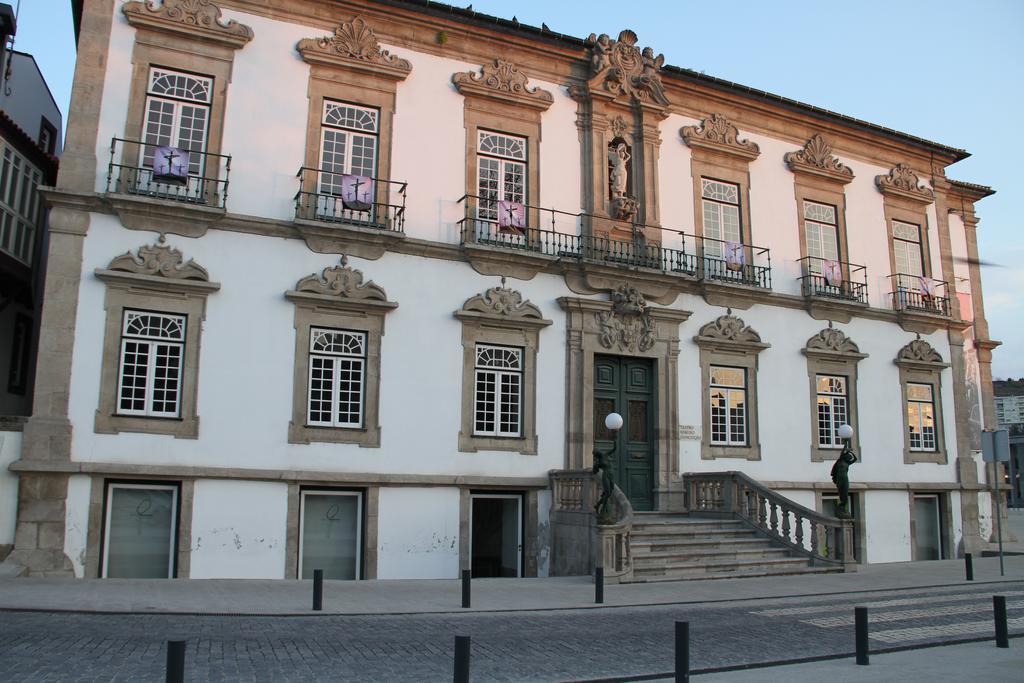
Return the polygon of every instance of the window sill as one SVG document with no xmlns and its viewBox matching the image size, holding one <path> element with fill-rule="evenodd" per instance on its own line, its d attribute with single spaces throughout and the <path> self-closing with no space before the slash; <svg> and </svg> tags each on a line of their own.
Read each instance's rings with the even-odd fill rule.
<svg viewBox="0 0 1024 683">
<path fill-rule="evenodd" d="M 525 437 L 507 437 L 479 436 L 469 435 L 459 432 L 458 451 L 463 452 L 474 453 L 480 451 L 493 451 L 516 452 L 523 455 L 537 455 L 537 436 Z"/>
<path fill-rule="evenodd" d="M 198 439 L 199 423 L 198 415 L 180 418 L 167 418 L 140 416 L 116 415 L 105 414 L 98 411 L 95 416 L 94 432 L 100 434 L 115 434 L 124 432 L 153 434 L 158 435 L 169 435 L 175 438 Z"/>
<path fill-rule="evenodd" d="M 705 442 L 702 446 L 701 458 L 704 460 L 713 460 L 722 458 L 739 459 L 743 459 L 753 461 L 761 460 L 760 445 L 746 446 L 735 446 L 713 445 Z"/>
<path fill-rule="evenodd" d="M 289 422 L 288 442 L 294 444 L 328 443 L 345 444 L 355 444 L 361 447 L 380 448 L 380 427 L 347 428 L 343 427 L 330 427 L 310 426 Z"/>
</svg>

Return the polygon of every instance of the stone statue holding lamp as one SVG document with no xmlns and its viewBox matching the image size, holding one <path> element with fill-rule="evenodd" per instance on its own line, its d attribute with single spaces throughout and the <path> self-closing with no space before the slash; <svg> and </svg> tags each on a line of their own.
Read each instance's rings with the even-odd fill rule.
<svg viewBox="0 0 1024 683">
<path fill-rule="evenodd" d="M 602 492 L 595 506 L 598 524 L 609 524 L 614 523 L 609 507 L 615 484 L 612 475 L 612 456 L 615 451 L 615 444 L 614 435 L 623 425 L 623 418 L 619 414 L 612 412 L 605 419 L 605 426 L 613 435 L 613 443 L 612 448 L 606 451 L 601 451 L 595 448 L 593 452 L 593 461 L 592 472 L 596 474 L 600 473 Z"/>
<path fill-rule="evenodd" d="M 838 435 L 843 441 L 843 448 L 831 470 L 831 478 L 837 489 L 839 497 L 839 503 L 837 507 L 837 517 L 849 520 L 852 516 L 849 511 L 849 480 L 848 471 L 850 466 L 858 460 L 851 446 L 851 442 L 853 435 L 853 428 L 847 424 L 842 424 L 838 430 Z"/>
</svg>

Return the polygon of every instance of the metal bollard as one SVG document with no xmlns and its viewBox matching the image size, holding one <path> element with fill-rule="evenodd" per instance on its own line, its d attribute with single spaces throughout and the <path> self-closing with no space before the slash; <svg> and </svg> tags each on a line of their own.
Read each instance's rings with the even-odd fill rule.
<svg viewBox="0 0 1024 683">
<path fill-rule="evenodd" d="M 184 679 L 184 663 L 185 657 L 186 641 L 182 640 L 176 641 L 167 641 L 167 647 L 166 670 L 166 683 L 183 683 Z"/>
<path fill-rule="evenodd" d="M 455 651 L 454 674 L 453 679 L 454 683 L 469 683 L 470 657 L 470 652 L 471 638 L 468 636 L 455 636 Z"/>
<path fill-rule="evenodd" d="M 966 581 L 974 581 L 973 560 L 971 553 L 965 553 L 964 559 L 965 563 Z"/>
<path fill-rule="evenodd" d="M 996 645 L 1000 648 L 1009 648 L 1008 635 L 1008 630 L 1006 604 L 1006 597 L 997 595 L 993 597 Z"/>
<path fill-rule="evenodd" d="M 855 607 L 855 629 L 856 651 L 856 665 L 869 665 L 868 642 L 868 611 L 867 607 Z"/>
<path fill-rule="evenodd" d="M 689 683 L 690 677 L 689 634 L 689 622 L 685 622 L 675 621 L 675 681 L 678 683 Z"/>
<path fill-rule="evenodd" d="M 315 569 L 313 573 L 313 602 L 312 609 L 315 611 L 322 611 L 323 597 L 323 569 Z"/>
<path fill-rule="evenodd" d="M 464 569 L 461 573 L 462 599 L 462 608 L 471 608 L 471 569 Z"/>
<path fill-rule="evenodd" d="M 595 604 L 604 604 L 604 567 L 596 567 L 595 572 Z"/>
</svg>

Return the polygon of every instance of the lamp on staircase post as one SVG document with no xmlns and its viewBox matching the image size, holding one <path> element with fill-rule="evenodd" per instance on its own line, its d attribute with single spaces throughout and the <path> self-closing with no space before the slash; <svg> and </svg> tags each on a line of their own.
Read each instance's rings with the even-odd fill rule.
<svg viewBox="0 0 1024 683">
<path fill-rule="evenodd" d="M 623 425 L 623 417 L 617 413 L 613 412 L 607 415 L 604 422 L 605 426 L 613 435 L 611 448 L 606 451 L 600 451 L 595 447 L 593 454 L 593 460 L 592 473 L 601 475 L 601 494 L 595 506 L 595 512 L 599 524 L 612 523 L 608 507 L 615 486 L 611 470 L 612 466 L 611 457 L 616 448 L 616 434 Z"/>
</svg>

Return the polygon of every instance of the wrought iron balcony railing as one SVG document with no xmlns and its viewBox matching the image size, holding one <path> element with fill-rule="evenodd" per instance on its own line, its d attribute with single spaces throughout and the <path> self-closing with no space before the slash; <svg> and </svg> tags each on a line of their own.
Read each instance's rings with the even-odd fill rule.
<svg viewBox="0 0 1024 683">
<path fill-rule="evenodd" d="M 462 196 L 457 202 L 464 205 L 465 217 L 459 221 L 461 244 L 477 244 L 516 251 L 524 251 L 553 256 L 578 258 L 582 255 L 579 234 L 579 215 L 534 205 L 521 204 L 522 211 L 509 216 L 507 220 L 499 220 L 500 207 L 496 201 L 469 194 Z M 509 207 L 514 212 L 518 211 L 516 207 Z"/>
<path fill-rule="evenodd" d="M 949 315 L 949 306 L 948 283 L 944 281 L 936 280 L 922 276 L 903 274 L 889 275 L 892 286 L 893 309 L 898 311 L 905 310 L 918 311 L 945 316 Z"/>
<path fill-rule="evenodd" d="M 227 198 L 231 160 L 231 156 L 201 151 L 183 150 L 188 153 L 187 163 L 178 168 L 172 167 L 173 158 L 158 155 L 159 145 L 114 137 L 111 142 L 106 189 L 107 193 L 118 193 L 223 208 Z M 166 167 L 161 169 L 161 160 Z"/>
<path fill-rule="evenodd" d="M 715 280 L 767 289 L 771 289 L 771 271 L 770 250 L 767 248 L 704 237 L 701 238 L 703 256 L 702 263 L 704 279 Z"/>
<path fill-rule="evenodd" d="M 808 297 L 819 297 L 868 304 L 866 267 L 850 263 L 808 256 L 798 260 L 803 273 L 801 279 L 803 296 Z"/>
<path fill-rule="evenodd" d="M 341 223 L 401 233 L 404 231 L 407 183 L 379 178 L 336 173 L 308 167 L 301 167 L 296 176 L 300 181 L 300 188 L 295 197 L 295 217 L 299 219 L 329 223 Z"/>
</svg>

